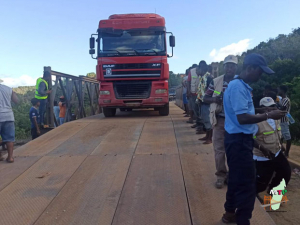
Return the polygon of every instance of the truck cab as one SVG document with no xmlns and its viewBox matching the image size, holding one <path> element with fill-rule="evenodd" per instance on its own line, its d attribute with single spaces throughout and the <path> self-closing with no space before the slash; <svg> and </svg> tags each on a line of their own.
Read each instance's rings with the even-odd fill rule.
<svg viewBox="0 0 300 225">
<path fill-rule="evenodd" d="M 107 117 L 115 116 L 117 107 L 122 110 L 131 110 L 135 108 L 153 108 L 159 111 L 160 115 L 164 116 L 169 114 L 169 95 L 168 90 L 169 68 L 167 57 L 173 57 L 173 47 L 175 47 L 175 38 L 171 32 L 166 32 L 165 23 L 165 19 L 157 14 L 124 14 L 120 15 L 112 15 L 106 20 L 101 20 L 96 34 L 92 34 L 90 41 L 90 53 L 94 59 L 98 59 L 96 68 L 97 78 L 100 83 L 100 89 L 99 104 L 103 109 L 104 115 Z M 172 51 L 172 56 L 167 55 L 167 34 L 170 33 L 169 40 Z M 97 54 L 95 48 L 95 35 L 97 44 Z"/>
</svg>

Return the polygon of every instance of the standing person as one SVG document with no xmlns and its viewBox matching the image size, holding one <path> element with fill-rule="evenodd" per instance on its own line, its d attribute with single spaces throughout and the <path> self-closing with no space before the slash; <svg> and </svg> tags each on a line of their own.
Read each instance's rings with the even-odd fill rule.
<svg viewBox="0 0 300 225">
<path fill-rule="evenodd" d="M 189 109 L 188 105 L 187 92 L 187 82 L 189 70 L 187 69 L 184 77 L 183 78 L 182 84 L 183 88 L 183 100 L 184 108 L 186 116 L 184 117 L 189 117 Z"/>
<path fill-rule="evenodd" d="M 210 121 L 210 114 L 209 110 L 210 108 L 210 104 L 203 102 L 204 97 L 207 89 L 213 78 L 209 72 L 208 71 L 208 67 L 205 61 L 201 61 L 199 64 L 200 75 L 200 79 L 198 88 L 198 92 L 197 99 L 200 104 L 199 105 L 199 116 L 200 116 L 199 120 L 203 122 L 204 128 L 206 132 L 206 136 L 203 138 L 198 139 L 206 141 L 202 144 L 211 144 L 212 142 L 212 129 Z"/>
<path fill-rule="evenodd" d="M 223 188 L 224 184 L 227 179 L 227 173 L 228 171 L 226 167 L 225 146 L 224 147 L 225 130 L 224 126 L 225 122 L 225 114 L 223 106 L 223 95 L 229 84 L 233 79 L 236 74 L 238 61 L 237 57 L 233 55 L 228 55 L 224 60 L 224 66 L 225 74 L 218 77 L 214 79 L 210 84 L 205 94 L 204 98 L 204 102 L 210 104 L 210 121 L 213 128 L 213 135 L 212 139 L 214 150 L 215 156 L 215 160 L 216 172 L 217 180 L 214 186 L 219 189 Z"/>
<path fill-rule="evenodd" d="M 256 192 L 257 194 L 264 191 L 268 188 L 268 193 L 275 187 L 279 185 L 283 178 L 288 185 L 291 175 L 291 168 L 287 159 L 283 154 L 284 148 L 281 142 L 280 121 L 276 121 L 272 119 L 268 119 L 267 121 L 263 121 L 257 124 L 258 126 L 257 132 L 254 135 L 254 142 L 253 159 L 255 160 L 256 168 Z M 266 97 L 260 100 L 260 107 L 266 108 L 267 107 L 276 107 L 275 101 L 270 97 Z M 270 180 L 275 172 L 275 175 L 270 184 Z"/>
<path fill-rule="evenodd" d="M 59 117 L 59 124 L 62 125 L 64 123 L 66 111 L 66 105 L 64 96 L 61 96 L 60 99 L 59 106 L 60 110 Z"/>
<path fill-rule="evenodd" d="M 16 105 L 19 101 L 18 98 L 15 92 L 10 88 L 4 85 L 0 84 L 0 135 L 2 138 L 2 140 L 6 145 L 8 153 L 8 156 L 6 160 L 9 164 L 14 162 L 13 154 L 13 150 L 15 138 L 15 131 L 14 116 L 11 104 L 11 101 L 15 103 Z M 0 161 L 4 160 L 0 151 Z"/>
<path fill-rule="evenodd" d="M 44 116 L 46 109 L 47 99 L 49 94 L 52 92 L 49 88 L 48 82 L 52 81 L 51 80 L 51 76 L 50 72 L 46 71 L 45 71 L 43 75 L 43 78 L 38 78 L 36 82 L 36 85 L 35 98 L 39 100 L 40 101 L 39 114 L 40 116 L 39 125 L 44 125 Z"/>
<path fill-rule="evenodd" d="M 54 105 L 53 109 L 56 121 L 59 127 L 60 124 L 59 123 L 60 106 L 59 108 L 58 104 L 56 100 L 54 101 Z"/>
<path fill-rule="evenodd" d="M 195 67 L 190 70 L 189 73 L 187 81 L 188 85 L 187 84 L 187 89 L 189 100 L 190 118 L 187 122 L 189 123 L 193 123 L 194 115 L 196 118 L 196 124 L 191 127 L 194 128 L 200 125 L 199 122 L 199 113 L 198 106 L 196 103 L 197 95 L 199 80 L 200 72 L 199 67 Z"/>
<path fill-rule="evenodd" d="M 226 212 L 222 218 L 223 223 L 237 222 L 238 225 L 249 225 L 255 201 L 256 191 L 255 185 L 256 181 L 255 168 L 255 164 L 253 158 L 253 150 L 254 142 L 253 135 L 257 128 L 256 124 L 271 118 L 275 120 L 279 119 L 284 116 L 285 111 L 275 110 L 267 113 L 255 115 L 255 111 L 252 98 L 252 89 L 249 85 L 249 83 L 257 82 L 261 77 L 262 73 L 271 74 L 275 73 L 268 67 L 264 58 L 258 54 L 250 54 L 245 57 L 242 70 L 240 76 L 230 82 L 225 92 L 223 101 L 225 114 L 225 147 L 227 162 L 229 168 L 228 179 L 228 187 L 226 196 L 225 209 Z"/>
<path fill-rule="evenodd" d="M 38 125 L 39 117 L 40 117 L 39 114 L 38 109 L 40 105 L 40 100 L 34 98 L 31 100 L 32 106 L 30 110 L 29 115 L 29 116 L 31 123 L 31 129 L 32 141 L 41 135 L 40 128 Z"/>
<path fill-rule="evenodd" d="M 283 138 L 286 142 L 286 147 L 285 156 L 288 158 L 291 145 L 291 136 L 289 128 L 289 120 L 286 115 L 282 118 L 281 119 L 281 131 Z M 281 96 L 281 99 L 279 103 L 280 106 L 289 113 L 291 108 L 290 100 L 287 96 L 287 94 L 288 88 L 285 86 L 283 85 L 278 88 L 278 95 Z"/>
</svg>

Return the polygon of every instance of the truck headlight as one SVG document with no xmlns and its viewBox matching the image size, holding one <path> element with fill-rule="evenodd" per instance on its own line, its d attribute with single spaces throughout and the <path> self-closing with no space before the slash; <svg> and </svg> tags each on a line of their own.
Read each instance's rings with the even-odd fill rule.
<svg viewBox="0 0 300 225">
<path fill-rule="evenodd" d="M 100 95 L 110 95 L 110 91 L 100 91 Z"/>
<path fill-rule="evenodd" d="M 167 89 L 157 89 L 155 92 L 155 94 L 163 94 L 167 93 Z"/>
</svg>

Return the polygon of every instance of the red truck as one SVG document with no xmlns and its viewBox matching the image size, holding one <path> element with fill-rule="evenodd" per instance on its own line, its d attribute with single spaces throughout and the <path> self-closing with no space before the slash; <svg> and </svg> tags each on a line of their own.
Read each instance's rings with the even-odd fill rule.
<svg viewBox="0 0 300 225">
<path fill-rule="evenodd" d="M 153 108 L 158 111 L 160 115 L 165 116 L 169 114 L 169 96 L 168 89 L 169 67 L 167 58 L 173 56 L 173 47 L 175 47 L 175 38 L 171 32 L 166 32 L 165 19 L 157 14 L 122 14 L 118 15 L 112 15 L 106 20 L 101 20 L 96 34 L 92 34 L 90 40 L 90 53 L 93 59 L 97 59 L 97 64 L 96 68 L 97 78 L 100 83 L 100 88 L 99 105 L 103 108 L 103 112 L 106 117 L 110 117 L 115 116 L 117 107 L 122 111 L 130 111 L 134 108 Z M 169 43 L 172 48 L 172 56 L 167 55 L 166 34 L 170 34 L 169 39 Z M 95 58 L 94 56 L 96 52 L 95 47 L 95 35 L 97 44 L 97 53 Z"/>
</svg>

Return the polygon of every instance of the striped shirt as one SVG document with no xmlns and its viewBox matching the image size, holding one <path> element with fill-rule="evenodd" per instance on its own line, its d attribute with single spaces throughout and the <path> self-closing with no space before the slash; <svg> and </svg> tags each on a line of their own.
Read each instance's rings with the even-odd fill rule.
<svg viewBox="0 0 300 225">
<path fill-rule="evenodd" d="M 215 90 L 214 87 L 214 81 L 212 80 L 207 89 L 205 93 L 206 96 L 212 97 Z M 223 94 L 227 88 L 229 83 L 224 80 L 223 83 Z M 225 114 L 223 106 L 222 105 L 222 110 L 219 114 L 219 116 L 225 117 Z"/>
<path fill-rule="evenodd" d="M 290 99 L 287 97 L 283 98 L 280 100 L 280 105 L 283 107 L 285 107 L 287 112 L 290 113 L 291 106 L 290 103 Z M 281 122 L 284 123 L 289 122 L 288 118 L 285 116 L 281 118 Z"/>
</svg>

